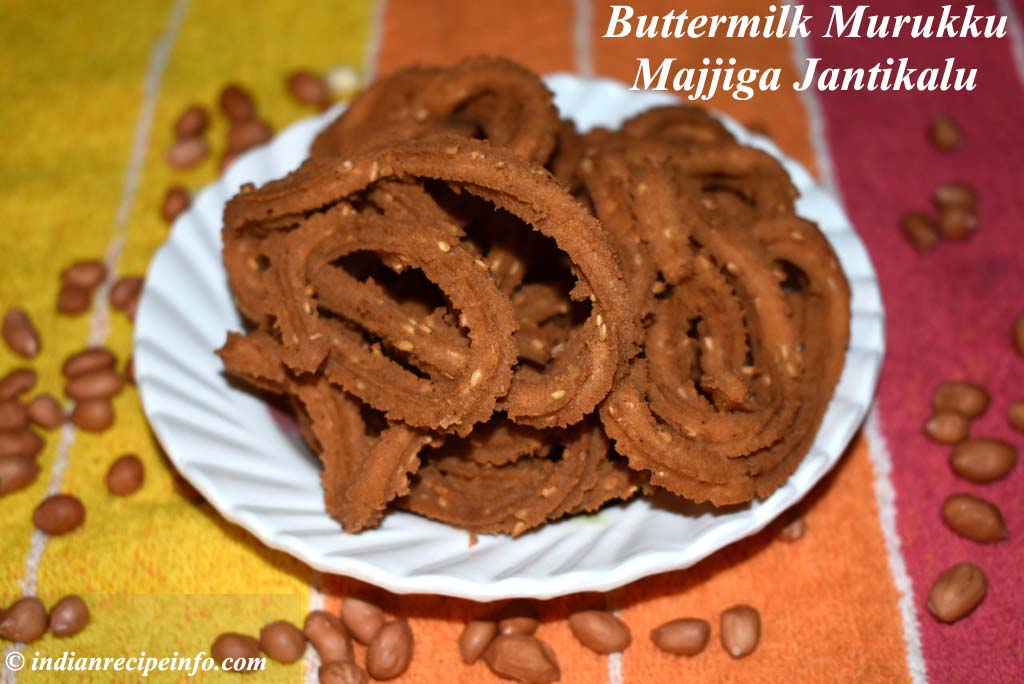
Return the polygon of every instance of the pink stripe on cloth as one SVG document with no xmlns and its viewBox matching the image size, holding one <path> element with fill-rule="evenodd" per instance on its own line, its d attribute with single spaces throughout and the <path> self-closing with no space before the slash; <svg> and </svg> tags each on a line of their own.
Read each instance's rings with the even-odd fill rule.
<svg viewBox="0 0 1024 684">
<path fill-rule="evenodd" d="M 935 682 L 1018 682 L 1024 677 L 1024 527 L 1024 465 L 1003 481 L 981 487 L 955 478 L 947 464 L 949 448 L 928 441 L 921 432 L 934 388 L 945 379 L 970 379 L 986 385 L 994 397 L 988 412 L 972 425 L 972 435 L 1005 438 L 1020 447 L 1024 439 L 1007 427 L 1007 407 L 1012 400 L 1024 397 L 1024 360 L 1014 354 L 1010 342 L 1011 321 L 1024 310 L 1024 195 L 1022 184 L 1024 89 L 1016 76 L 1009 39 L 815 39 L 809 45 L 812 56 L 823 58 L 820 66 L 866 67 L 890 57 L 909 57 L 915 66 L 942 66 L 946 57 L 955 57 L 958 66 L 978 68 L 977 89 L 969 93 L 888 92 L 830 92 L 821 94 L 838 184 L 853 222 L 865 239 L 880 276 L 887 317 L 888 352 L 880 384 L 880 418 L 892 455 L 900 534 L 913 583 L 929 678 Z M 929 195 L 939 183 L 962 179 L 978 188 L 980 229 L 970 241 L 944 243 L 931 253 L 919 256 L 899 232 L 901 214 L 912 209 L 933 212 Z M 978 564 L 989 575 L 989 593 L 982 605 L 969 617 L 953 625 L 941 625 L 927 613 L 926 597 L 933 580 L 948 566 L 964 560 Z M 961 491 L 974 493 L 999 504 L 1011 533 L 1010 541 L 981 546 L 957 536 L 945 527 L 939 514 L 946 495 Z M 941 112 L 950 115 L 965 132 L 961 150 L 941 154 L 930 146 L 925 133 L 930 119 Z M 924 0 L 909 0 L 898 5 L 875 5 L 874 11 L 895 14 L 939 14 L 941 6 Z M 815 16 L 818 36 L 827 24 L 829 10 L 822 5 Z M 976 13 L 994 14 L 999 11 L 991 1 L 976 2 Z"/>
</svg>

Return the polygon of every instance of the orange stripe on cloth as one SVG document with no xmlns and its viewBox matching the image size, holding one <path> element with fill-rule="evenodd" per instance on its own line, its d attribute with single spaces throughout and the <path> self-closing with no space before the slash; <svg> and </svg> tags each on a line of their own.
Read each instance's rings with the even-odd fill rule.
<svg viewBox="0 0 1024 684">
<path fill-rule="evenodd" d="M 384 25 L 378 72 L 387 73 L 400 67 L 415 63 L 432 64 L 449 64 L 465 56 L 483 54 L 507 57 L 541 73 L 572 68 L 572 29 L 573 9 L 571 0 L 517 0 L 513 5 L 475 0 L 389 0 Z"/>
</svg>

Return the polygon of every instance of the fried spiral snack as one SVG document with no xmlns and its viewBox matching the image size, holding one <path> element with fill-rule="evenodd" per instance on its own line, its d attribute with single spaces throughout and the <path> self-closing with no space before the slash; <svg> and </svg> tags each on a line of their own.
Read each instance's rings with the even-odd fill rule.
<svg viewBox="0 0 1024 684">
<path fill-rule="evenodd" d="M 225 246 L 237 239 L 230 233 L 266 234 L 273 283 L 263 300 L 281 335 L 285 363 L 296 372 L 315 372 L 329 355 L 327 374 L 344 388 L 394 418 L 418 427 L 456 427 L 461 435 L 490 414 L 498 397 L 504 395 L 501 406 L 514 421 L 541 427 L 574 424 L 597 405 L 608 392 L 620 363 L 634 350 L 638 331 L 619 272 L 618 262 L 599 224 L 544 170 L 509 153 L 470 139 L 448 137 L 397 143 L 361 153 L 343 162 L 311 159 L 289 177 L 235 197 L 225 210 Z M 384 210 L 384 219 L 368 218 L 347 199 L 376 188 L 386 199 L 393 184 L 440 180 L 488 202 L 552 239 L 572 262 L 578 278 L 572 295 L 591 300 L 592 314 L 568 336 L 565 353 L 541 371 L 521 366 L 511 375 L 515 354 L 512 342 L 513 323 L 509 303 L 488 279 L 485 261 L 476 261 L 461 245 L 457 226 L 395 225 Z M 463 278 L 464 288 L 450 282 L 449 296 L 473 342 L 477 325 L 496 333 L 477 354 L 472 343 L 467 357 L 457 359 L 461 375 L 453 380 L 433 379 L 429 385 L 370 349 L 357 356 L 330 349 L 344 345 L 349 331 L 321 316 L 321 306 L 343 308 L 339 299 L 360 289 L 348 281 L 331 293 L 325 280 L 344 278 L 338 272 L 317 280 L 329 260 L 337 257 L 342 243 L 350 250 L 371 250 L 396 256 L 407 266 L 421 267 L 429 278 Z M 390 342 L 399 351 L 414 352 L 417 343 L 407 337 Z M 370 230 L 387 234 L 365 242 L 357 236 Z M 316 255 L 335 234 L 333 250 Z M 448 400 L 438 406 L 438 394 Z"/>
<path fill-rule="evenodd" d="M 640 247 L 657 254 L 665 294 L 655 304 L 645 339 L 643 358 L 634 361 L 630 372 L 601 407 L 601 418 L 618 451 L 628 457 L 631 467 L 650 470 L 651 483 L 697 501 L 708 500 L 718 505 L 742 502 L 769 494 L 782 484 L 802 458 L 812 440 L 842 366 L 849 323 L 849 293 L 835 255 L 816 227 L 789 214 L 792 195 L 757 156 L 724 151 L 716 162 L 714 145 L 703 145 L 681 156 L 646 154 L 630 162 L 618 157 L 631 202 L 627 213 L 634 218 Z M 730 202 L 721 203 L 703 180 L 709 177 L 730 188 Z"/>
<path fill-rule="evenodd" d="M 390 126 L 405 126 L 404 138 L 418 137 L 416 127 L 426 132 L 448 129 L 462 130 L 472 137 L 482 138 L 525 158 L 542 164 L 547 162 L 555 149 L 561 126 L 550 93 L 534 74 L 515 63 L 500 58 L 476 57 L 465 60 L 448 69 L 430 69 L 416 66 L 401 70 L 379 81 L 362 92 L 351 104 L 346 113 L 325 129 L 313 143 L 311 154 L 315 157 L 349 155 L 368 137 L 378 141 Z"/>
<path fill-rule="evenodd" d="M 255 386 L 272 393 L 290 395 L 304 437 L 311 448 L 318 453 L 324 466 L 322 477 L 327 508 L 349 531 L 355 532 L 378 525 L 387 503 L 409 491 L 409 477 L 419 468 L 419 450 L 434 441 L 430 435 L 399 424 L 390 424 L 377 434 L 368 433 L 359 402 L 321 377 L 295 379 L 289 375 L 280 359 L 280 348 L 270 336 L 262 331 L 244 335 L 230 333 L 226 344 L 218 353 L 229 372 Z"/>
<path fill-rule="evenodd" d="M 459 443 L 447 444 L 426 460 L 409 495 L 397 504 L 401 507 L 478 533 L 507 533 L 515 537 L 549 520 L 576 513 L 593 511 L 612 499 L 629 499 L 638 489 L 636 475 L 623 465 L 608 458 L 610 445 L 596 421 L 588 420 L 566 431 L 555 431 L 546 437 L 550 446 L 561 449 L 558 460 L 545 456 L 537 457 L 526 455 L 511 462 L 499 463 L 483 462 L 487 458 L 475 455 L 487 444 Z M 530 442 L 528 437 L 522 437 L 524 446 Z"/>
<path fill-rule="evenodd" d="M 296 415 L 300 435 L 322 460 L 326 508 L 351 533 L 378 525 L 390 505 L 476 532 L 519 535 L 547 522 L 659 487 L 692 500 L 729 504 L 767 496 L 787 479 L 810 447 L 842 367 L 849 323 L 849 290 L 834 254 L 818 228 L 794 215 L 795 191 L 782 165 L 765 153 L 739 145 L 723 124 L 698 107 L 661 107 L 637 115 L 615 130 L 577 131 L 573 122 L 559 119 L 549 91 L 534 74 L 504 59 L 472 58 L 448 68 L 414 67 L 396 72 L 368 87 L 315 139 L 309 159 L 289 175 L 257 188 L 245 185 L 224 213 L 223 257 L 235 299 L 249 326 L 246 333 L 231 332 L 219 353 L 229 374 L 263 391 L 281 395 Z"/>
</svg>

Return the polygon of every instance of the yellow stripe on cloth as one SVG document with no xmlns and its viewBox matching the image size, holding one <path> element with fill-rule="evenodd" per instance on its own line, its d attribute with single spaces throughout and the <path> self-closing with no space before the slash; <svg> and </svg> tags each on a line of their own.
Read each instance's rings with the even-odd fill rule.
<svg viewBox="0 0 1024 684">
<path fill-rule="evenodd" d="M 171 1 L 132 3 L 105 1 L 75 6 L 52 3 L 21 4 L 6 9 L 0 32 L 0 72 L 5 83 L 5 100 L 0 106 L 0 216 L 0 309 L 18 302 L 31 312 L 43 339 L 44 353 L 31 364 L 41 373 L 40 388 L 61 396 L 60 363 L 96 332 L 88 313 L 74 319 L 55 314 L 59 269 L 77 258 L 103 258 L 111 243 L 144 99 L 144 79 L 174 6 Z M 253 634 L 268 620 L 282 618 L 300 623 L 309 603 L 310 569 L 287 556 L 269 550 L 245 532 L 223 521 L 209 506 L 193 506 L 173 491 L 171 474 L 146 425 L 135 388 L 129 386 L 116 401 L 117 423 L 102 435 L 74 432 L 59 490 L 79 495 L 87 507 L 86 525 L 69 535 L 47 539 L 38 570 L 38 594 L 48 606 L 66 593 L 81 593 L 93 608 L 93 624 L 75 638 L 59 640 L 49 636 L 23 649 L 24 654 L 57 655 L 71 649 L 81 656 L 188 655 L 208 648 L 218 632 L 235 631 Z M 198 170 L 175 173 L 163 162 L 176 116 L 193 101 L 216 111 L 216 96 L 226 81 L 237 81 L 254 92 L 260 115 L 278 129 L 314 112 L 293 102 L 284 87 L 285 74 L 300 66 L 320 71 L 342 63 L 361 69 L 372 7 L 369 1 L 227 3 L 192 0 L 163 71 L 137 192 L 132 197 L 117 274 L 141 274 L 168 233 L 159 210 L 165 188 L 176 182 L 195 190 L 215 179 L 227 125 L 218 113 L 206 138 L 215 152 Z M 27 490 L 2 498 L 0 517 L 0 605 L 20 597 L 33 533 L 30 515 L 50 484 L 60 431 L 50 432 L 39 479 Z M 111 462 L 123 452 L 136 452 L 146 465 L 146 483 L 136 495 L 116 499 L 105 490 L 104 475 Z M 106 343 L 124 359 L 130 352 L 132 327 L 121 313 L 112 312 Z M 271 665 L 260 681 L 299 682 L 303 676 L 302 667 Z M 137 674 L 75 673 L 77 681 L 138 681 Z M 17 682 L 53 681 L 55 675 L 24 670 Z M 21 363 L 6 348 L 0 351 L 0 374 Z M 208 673 L 195 681 L 235 681 L 238 676 Z M 177 673 L 149 676 L 156 681 L 183 681 Z"/>
</svg>

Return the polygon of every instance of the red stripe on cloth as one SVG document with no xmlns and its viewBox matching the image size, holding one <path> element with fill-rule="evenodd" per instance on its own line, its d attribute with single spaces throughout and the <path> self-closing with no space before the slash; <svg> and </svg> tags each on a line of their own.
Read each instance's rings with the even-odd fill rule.
<svg viewBox="0 0 1024 684">
<path fill-rule="evenodd" d="M 986 385 L 994 398 L 989 411 L 972 425 L 972 435 L 1004 438 L 1020 446 L 1023 439 L 1007 427 L 1006 412 L 1010 401 L 1024 396 L 1024 361 L 1010 348 L 1010 323 L 1024 308 L 1024 203 L 1020 175 L 1024 146 L 1019 130 L 1024 104 L 1024 93 L 1014 71 L 1008 40 L 812 39 L 812 54 L 822 58 L 822 66 L 869 66 L 888 57 L 909 57 L 915 66 L 941 66 L 947 57 L 955 57 L 959 66 L 978 68 L 978 89 L 970 93 L 886 92 L 837 92 L 821 94 L 838 182 L 847 208 L 878 268 L 887 315 L 888 352 L 880 385 L 881 422 L 893 456 L 899 527 L 920 619 L 929 679 L 938 682 L 1018 682 L 1024 672 L 1024 587 L 1023 583 L 1024 468 L 1019 467 L 1003 482 L 980 487 L 955 478 L 947 464 L 949 449 L 924 438 L 920 426 L 930 413 L 930 394 L 943 380 L 967 378 Z M 965 180 L 979 189 L 980 230 L 969 242 L 941 244 L 933 253 L 918 255 L 899 232 L 899 219 L 906 210 L 931 210 L 930 194 L 939 183 L 953 180 Z M 983 604 L 968 618 L 951 626 L 938 623 L 926 610 L 927 593 L 934 579 L 948 566 L 961 561 L 973 561 L 989 575 L 989 593 Z M 1009 541 L 983 546 L 958 537 L 945 527 L 939 514 L 944 497 L 964 490 L 992 500 L 1001 507 L 1012 535 Z M 962 149 L 953 153 L 935 152 L 926 139 L 929 119 L 942 112 L 951 115 L 965 131 Z M 933 2 L 912 0 L 876 11 L 913 15 L 942 12 Z M 818 37 L 827 25 L 828 11 L 823 5 L 815 17 Z M 996 13 L 993 2 L 977 2 L 977 13 Z"/>
</svg>

